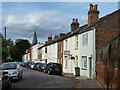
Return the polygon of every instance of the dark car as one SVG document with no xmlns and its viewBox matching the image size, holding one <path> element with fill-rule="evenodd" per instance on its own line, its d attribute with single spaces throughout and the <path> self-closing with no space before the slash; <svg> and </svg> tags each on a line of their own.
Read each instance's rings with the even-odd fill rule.
<svg viewBox="0 0 120 90">
<path fill-rule="evenodd" d="M 48 64 L 43 63 L 41 64 L 40 65 L 38 70 L 42 72 L 43 72 L 47 65 Z"/>
<path fill-rule="evenodd" d="M 52 74 L 57 74 L 62 75 L 62 68 L 61 64 L 55 63 L 48 63 L 44 70 L 45 73 Z"/>
<path fill-rule="evenodd" d="M 39 65 L 40 67 L 41 63 L 35 63 L 34 68 L 32 69 L 37 70 L 39 70 Z"/>
<path fill-rule="evenodd" d="M 26 67 L 29 68 L 30 68 L 30 66 L 32 62 L 31 63 L 30 61 L 26 63 Z"/>
<path fill-rule="evenodd" d="M 28 62 L 23 62 L 22 61 L 21 66 L 26 67 L 27 63 Z"/>
<path fill-rule="evenodd" d="M 1 90 L 2 89 L 9 88 L 11 87 L 11 83 L 10 78 L 7 72 L 4 72 L 0 67 L 0 86 L 2 86 Z"/>
</svg>

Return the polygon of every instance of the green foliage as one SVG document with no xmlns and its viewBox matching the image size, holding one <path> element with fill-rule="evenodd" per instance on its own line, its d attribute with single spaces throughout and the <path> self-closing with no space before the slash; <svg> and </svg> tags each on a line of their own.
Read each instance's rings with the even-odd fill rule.
<svg viewBox="0 0 120 90">
<path fill-rule="evenodd" d="M 21 39 L 17 39 L 14 46 L 11 47 L 10 50 L 11 57 L 15 60 L 20 61 L 22 60 L 22 56 L 24 55 L 26 50 L 30 48 L 30 44 L 28 40 Z"/>
<path fill-rule="evenodd" d="M 8 50 L 3 48 L 2 49 L 2 59 L 5 60 L 8 56 Z"/>
</svg>

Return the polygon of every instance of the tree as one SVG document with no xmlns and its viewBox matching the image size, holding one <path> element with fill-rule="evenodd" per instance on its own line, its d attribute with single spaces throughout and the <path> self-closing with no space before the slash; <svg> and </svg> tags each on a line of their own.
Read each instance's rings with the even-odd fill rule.
<svg viewBox="0 0 120 90">
<path fill-rule="evenodd" d="M 26 50 L 30 48 L 30 44 L 28 40 L 21 39 L 17 39 L 15 43 L 15 45 L 10 48 L 10 54 L 13 59 L 18 61 L 22 61 L 22 56 L 25 54 Z"/>
</svg>

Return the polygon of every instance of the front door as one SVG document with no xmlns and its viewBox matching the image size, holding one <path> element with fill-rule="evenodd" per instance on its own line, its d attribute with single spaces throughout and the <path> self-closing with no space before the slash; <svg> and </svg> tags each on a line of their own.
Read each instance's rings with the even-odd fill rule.
<svg viewBox="0 0 120 90">
<path fill-rule="evenodd" d="M 90 63 L 89 72 L 89 77 L 92 78 L 92 58 L 89 58 L 89 65 Z"/>
</svg>

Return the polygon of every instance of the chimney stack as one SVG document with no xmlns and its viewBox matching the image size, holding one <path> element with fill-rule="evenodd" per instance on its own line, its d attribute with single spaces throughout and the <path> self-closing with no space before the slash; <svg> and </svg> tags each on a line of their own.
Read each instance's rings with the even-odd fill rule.
<svg viewBox="0 0 120 90">
<path fill-rule="evenodd" d="M 60 33 L 60 37 L 64 36 L 65 34 L 64 33 Z"/>
<path fill-rule="evenodd" d="M 80 27 L 79 26 L 78 20 L 77 18 L 75 22 L 75 18 L 73 18 L 73 22 L 71 24 L 71 32 L 73 32 Z"/>
<path fill-rule="evenodd" d="M 48 42 L 52 41 L 52 33 L 48 38 Z"/>
<path fill-rule="evenodd" d="M 58 37 L 60 36 L 55 34 L 54 39 L 60 38 Z"/>
<path fill-rule="evenodd" d="M 98 22 L 99 16 L 99 11 L 97 9 L 97 5 L 94 5 L 90 4 L 90 9 L 88 13 L 88 25 L 90 25 L 96 22 L 97 20 Z M 93 8 L 94 6 L 94 10 Z"/>
</svg>

